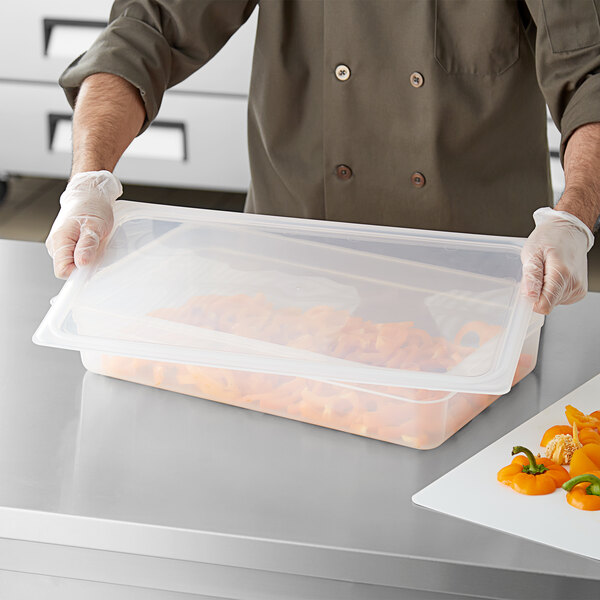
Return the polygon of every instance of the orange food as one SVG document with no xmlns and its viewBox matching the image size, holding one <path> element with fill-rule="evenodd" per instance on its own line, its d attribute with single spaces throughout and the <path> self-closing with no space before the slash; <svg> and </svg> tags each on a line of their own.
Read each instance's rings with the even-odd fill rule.
<svg viewBox="0 0 600 600">
<path fill-rule="evenodd" d="M 455 336 L 454 343 L 460 346 L 463 342 L 465 337 L 472 336 L 477 338 L 477 346 L 481 346 L 488 341 L 500 333 L 502 330 L 501 326 L 490 325 L 484 322 L 478 321 L 473 321 L 464 325 Z"/>
<path fill-rule="evenodd" d="M 571 459 L 570 466 L 570 475 L 573 477 L 597 470 L 600 470 L 600 444 L 590 443 L 575 451 Z"/>
<path fill-rule="evenodd" d="M 413 322 L 376 323 L 351 315 L 345 310 L 339 310 L 326 306 L 315 306 L 305 310 L 296 307 L 276 308 L 262 293 L 251 296 L 241 294 L 232 296 L 211 295 L 194 297 L 179 308 L 160 309 L 152 312 L 150 316 L 264 341 L 319 353 L 374 366 L 402 369 L 444 372 L 456 365 L 474 350 L 473 344 L 461 346 L 462 335 L 458 335 L 455 343 L 431 335 L 423 329 L 416 328 Z M 501 329 L 478 322 L 463 326 L 463 336 L 469 331 L 475 331 L 481 344 Z"/>
<path fill-rule="evenodd" d="M 331 384 L 310 379 L 205 367 L 114 357 L 107 357 L 103 366 L 106 374 L 193 395 L 389 441 L 423 448 L 435 446 L 470 420 L 497 397 L 492 395 L 458 394 L 420 389 L 405 389 L 393 386 Z M 180 307 L 162 308 L 149 314 L 153 317 L 313 352 L 377 367 L 432 372 L 446 372 L 502 331 L 501 327 L 477 321 L 465 324 L 452 340 L 432 335 L 411 321 L 377 323 L 328 306 L 316 306 L 306 309 L 295 307 L 277 307 L 262 294 L 251 296 L 242 294 L 227 296 L 215 294 L 193 297 Z M 534 364 L 533 357 L 522 354 L 515 375 L 515 382 L 530 372 Z"/>
<path fill-rule="evenodd" d="M 566 498 L 568 503 L 575 508 L 582 510 L 593 511 L 600 510 L 600 471 L 592 471 L 592 472 L 580 475 L 569 480 L 562 487 L 568 492 Z"/>
<path fill-rule="evenodd" d="M 526 456 L 518 455 L 513 458 L 511 464 L 501 469 L 497 475 L 498 481 L 509 486 L 519 493 L 527 495 L 545 495 L 553 492 L 569 479 L 569 473 L 561 466 L 546 458 L 535 458 L 529 449 L 517 445 L 512 451 L 513 455 L 524 452 Z"/>
<path fill-rule="evenodd" d="M 586 415 L 572 405 L 567 405 L 565 411 L 568 422 L 572 425 L 575 423 L 579 429 L 588 428 L 596 428 L 600 427 L 600 417 L 594 416 L 594 412 L 590 415 Z"/>
<path fill-rule="evenodd" d="M 540 446 L 544 447 L 547 446 L 548 442 L 553 439 L 557 435 L 562 435 L 571 434 L 573 430 L 572 426 L 566 425 L 556 425 L 551 427 L 544 433 L 540 443 Z"/>
<path fill-rule="evenodd" d="M 570 464 L 571 459 L 575 451 L 582 447 L 582 443 L 580 442 L 576 424 L 574 424 L 571 432 L 567 434 L 558 434 L 547 443 L 546 448 L 545 456 L 557 463 L 563 465 Z"/>
<path fill-rule="evenodd" d="M 596 429 L 590 428 L 583 428 L 579 433 L 579 438 L 580 442 L 584 445 L 592 443 L 600 444 L 600 435 Z"/>
</svg>

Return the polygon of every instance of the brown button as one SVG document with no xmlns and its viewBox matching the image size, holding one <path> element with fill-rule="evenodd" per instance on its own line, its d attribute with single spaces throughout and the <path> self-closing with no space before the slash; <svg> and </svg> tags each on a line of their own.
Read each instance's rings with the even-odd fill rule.
<svg viewBox="0 0 600 600">
<path fill-rule="evenodd" d="M 336 174 L 339 179 L 343 180 L 347 180 L 351 178 L 352 176 L 352 171 L 349 166 L 341 164 L 336 167 Z"/>
<path fill-rule="evenodd" d="M 420 188 L 424 186 L 426 181 L 424 176 L 422 173 L 418 172 L 414 172 L 411 176 L 411 182 L 415 187 Z"/>
<path fill-rule="evenodd" d="M 422 74 L 418 72 L 413 72 L 410 76 L 410 82 L 413 87 L 418 88 L 422 86 L 424 82 L 424 79 Z"/>
</svg>

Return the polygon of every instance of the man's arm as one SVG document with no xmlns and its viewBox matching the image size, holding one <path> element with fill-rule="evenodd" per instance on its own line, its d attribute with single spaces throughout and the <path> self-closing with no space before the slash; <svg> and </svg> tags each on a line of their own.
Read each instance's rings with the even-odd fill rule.
<svg viewBox="0 0 600 600">
<path fill-rule="evenodd" d="M 101 245 L 112 229 L 114 221 L 113 212 L 114 203 L 123 191 L 121 185 L 112 172 L 121 156 L 142 127 L 146 116 L 144 105 L 137 89 L 123 78 L 105 73 L 97 73 L 85 79 L 78 95 L 73 118 L 73 160 L 71 178 L 60 199 L 61 209 L 46 241 L 46 245 L 53 260 L 56 277 L 67 278 L 75 267 L 83 266 L 92 261 Z"/>
<path fill-rule="evenodd" d="M 600 213 L 600 123 L 588 123 L 577 128 L 567 141 L 564 156 L 564 166 L 566 182 L 565 189 L 559 202 L 554 209 L 546 208 L 540 209 L 534 213 L 536 227 L 528 239 L 522 251 L 523 265 L 523 283 L 525 292 L 534 302 L 534 310 L 547 315 L 557 304 L 570 304 L 583 298 L 587 291 L 587 253 L 593 243 L 592 231 Z"/>
<path fill-rule="evenodd" d="M 536 72 L 539 85 L 551 114 L 561 133 L 560 157 L 566 174 L 566 188 L 555 210 L 548 208 L 539 209 L 533 214 L 536 226 L 523 248 L 523 289 L 534 302 L 534 311 L 548 314 L 557 304 L 571 304 L 584 297 L 587 290 L 587 253 L 594 242 L 591 230 L 600 211 L 600 102 L 600 40 L 597 21 L 600 0 L 590 0 L 586 2 L 551 2 L 540 0 L 525 0 L 519 7 L 525 36 L 535 54 Z"/>
<path fill-rule="evenodd" d="M 568 212 L 578 217 L 592 232 L 600 213 L 600 123 L 589 123 L 578 128 L 569 139 L 566 146 L 564 157 L 564 167 L 566 183 L 564 192 L 555 209 Z"/>
<path fill-rule="evenodd" d="M 115 0 L 108 24 L 88 51 L 74 61 L 61 76 L 59 81 L 75 111 L 73 126 L 73 160 L 71 178 L 61 198 L 61 209 L 46 242 L 54 263 L 55 275 L 66 278 L 77 267 L 90 263 L 113 226 L 113 205 L 122 192 L 121 183 L 111 174 L 114 167 L 135 136 L 155 119 L 165 90 L 182 81 L 211 59 L 252 13 L 259 0 L 151 0 Z"/>
<path fill-rule="evenodd" d="M 73 153 L 72 176 L 84 172 L 105 170 L 112 172 L 123 153 L 139 132 L 145 119 L 145 109 L 138 89 L 122 78 L 111 74 L 100 73 L 89 76 L 85 79 L 78 94 L 73 119 Z"/>
</svg>

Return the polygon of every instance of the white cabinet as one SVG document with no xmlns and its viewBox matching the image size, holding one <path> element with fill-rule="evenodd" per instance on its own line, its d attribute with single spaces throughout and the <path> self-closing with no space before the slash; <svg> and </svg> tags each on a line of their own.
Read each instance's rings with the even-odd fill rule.
<svg viewBox="0 0 600 600">
<path fill-rule="evenodd" d="M 108 0 L 97 0 L 85 2 L 70 0 L 54 0 L 50 3 L 36 0 L 32 2 L 14 3 L 0 8 L 0 16 L 7 27 L 0 39 L 0 56 L 4 57 L 0 64 L 0 78 L 55 83 L 67 65 L 90 46 L 108 19 L 112 2 Z M 246 24 L 235 33 L 226 45 L 208 64 L 185 81 L 178 85 L 176 89 L 202 93 L 248 95 L 250 74 L 257 15 L 256 10 Z"/>
<path fill-rule="evenodd" d="M 67 177 L 70 169 L 69 117 L 72 112 L 56 81 L 66 66 L 92 43 L 108 19 L 112 2 L 108 0 L 85 2 L 73 0 L 55 0 L 51 3 L 37 0 L 27 3 L 13 3 L 0 5 L 0 18 L 5 26 L 5 34 L 0 37 L 0 54 L 4 57 L 0 64 L 0 123 L 3 139 L 9 142 L 0 145 L 0 173 Z M 235 191 L 246 191 L 250 180 L 247 150 L 247 100 L 257 16 L 257 11 L 208 64 L 185 81 L 166 93 L 156 122 L 140 138 L 136 139 L 119 164 L 116 172 L 125 182 Z"/>
<path fill-rule="evenodd" d="M 0 56 L 4 57 L 0 63 L 0 79 L 7 79 L 55 83 L 63 70 L 79 53 L 80 44 L 73 40 L 71 44 L 75 52 L 71 57 L 59 56 L 48 56 L 47 48 L 52 32 L 49 23 L 56 21 L 72 22 L 79 25 L 79 29 L 84 30 L 84 24 L 101 24 L 106 21 L 110 10 L 111 2 L 107 0 L 98 0 L 83 2 L 72 0 L 54 0 L 48 3 L 41 0 L 35 0 L 27 2 L 3 2 L 0 6 L 0 18 L 3 24 L 3 34 L 0 38 Z M 91 32 L 96 34 L 101 30 L 97 27 Z"/>
<path fill-rule="evenodd" d="M 115 172 L 122 180 L 134 183 L 152 185 L 171 185 L 243 192 L 249 181 L 246 134 L 246 102 L 243 98 L 197 94 L 171 94 L 165 96 L 160 114 L 160 121 L 133 143 L 119 163 Z M 67 176 L 71 164 L 70 143 L 70 114 L 62 91 L 58 86 L 39 83 L 0 82 L 0 98 L 11 107 L 10 111 L 0 111 L 0 130 L 10 143 L 0 144 L 0 164 L 6 172 L 36 176 Z M 63 125 L 66 121 L 67 136 Z M 146 138 L 153 143 L 145 143 Z"/>
</svg>

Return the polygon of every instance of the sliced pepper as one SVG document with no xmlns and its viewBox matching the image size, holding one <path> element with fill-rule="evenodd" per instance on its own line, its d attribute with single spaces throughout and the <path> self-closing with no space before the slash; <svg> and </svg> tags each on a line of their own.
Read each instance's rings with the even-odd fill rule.
<svg viewBox="0 0 600 600">
<path fill-rule="evenodd" d="M 600 471 L 593 472 L 579 475 L 571 479 L 561 486 L 567 491 L 567 502 L 571 505 L 578 509 L 591 511 L 600 510 Z"/>
<path fill-rule="evenodd" d="M 600 470 L 600 444 L 590 443 L 575 451 L 571 459 L 570 468 L 570 473 L 572 477 L 574 477 L 597 470 Z"/>
<path fill-rule="evenodd" d="M 594 416 L 595 412 L 589 415 L 586 415 L 581 411 L 571 405 L 567 405 L 565 411 L 566 417 L 570 425 L 576 424 L 579 429 L 588 428 L 596 428 L 600 427 L 600 418 Z"/>
<path fill-rule="evenodd" d="M 473 336 L 477 346 L 481 346 L 494 337 L 502 331 L 502 327 L 495 325 L 491 325 L 481 321 L 473 321 L 465 324 L 458 332 L 453 342 L 457 345 L 461 345 L 463 343 L 463 339 L 468 336 Z"/>
<path fill-rule="evenodd" d="M 541 441 L 539 446 L 546 447 L 549 441 L 552 440 L 555 436 L 560 435 L 570 434 L 572 431 L 572 427 L 568 425 L 556 425 L 551 427 L 544 433 Z"/>
<path fill-rule="evenodd" d="M 523 446 L 515 446 L 512 450 L 512 456 L 522 453 L 526 456 L 516 456 L 510 464 L 499 471 L 497 477 L 498 481 L 511 487 L 519 493 L 529 495 L 542 495 L 551 493 L 569 479 L 569 474 L 563 467 L 546 458 L 535 458 L 532 452 Z"/>
<path fill-rule="evenodd" d="M 600 435 L 596 429 L 590 428 L 585 428 L 579 431 L 579 438 L 580 442 L 584 445 L 592 443 L 600 444 Z"/>
</svg>

